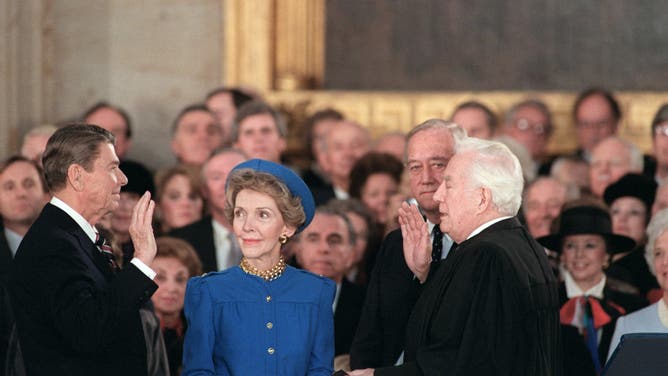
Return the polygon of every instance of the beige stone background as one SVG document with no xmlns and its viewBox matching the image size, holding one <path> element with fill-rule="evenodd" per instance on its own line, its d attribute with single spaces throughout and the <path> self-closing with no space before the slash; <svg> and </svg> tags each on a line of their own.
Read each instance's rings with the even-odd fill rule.
<svg viewBox="0 0 668 376">
<path fill-rule="evenodd" d="M 136 158 L 141 154 L 152 169 L 175 162 L 168 148 L 172 119 L 183 106 L 202 100 L 207 90 L 222 83 L 222 0 L 0 0 L 0 120 L 0 158 L 16 152 L 21 136 L 33 125 L 76 118 L 89 106 L 103 98 L 128 110 L 134 124 L 134 145 L 128 157 Z"/>
</svg>

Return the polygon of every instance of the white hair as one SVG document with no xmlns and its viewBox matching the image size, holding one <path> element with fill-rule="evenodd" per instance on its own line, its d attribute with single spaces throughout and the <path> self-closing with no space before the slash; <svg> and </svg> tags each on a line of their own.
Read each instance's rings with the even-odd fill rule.
<svg viewBox="0 0 668 376">
<path fill-rule="evenodd" d="M 485 187 L 490 190 L 492 197 L 492 203 L 500 214 L 513 216 L 517 214 L 521 204 L 524 181 L 522 169 L 518 159 L 507 146 L 499 142 L 472 138 L 466 138 L 455 143 L 455 154 L 470 152 L 475 153 L 475 157 L 472 161 L 470 167 L 470 183 L 476 188 Z"/>
<path fill-rule="evenodd" d="M 638 172 L 642 172 L 644 168 L 644 163 L 643 154 L 641 150 L 634 144 L 624 139 L 620 139 L 626 146 L 628 148 L 630 156 L 630 168 L 634 171 Z"/>
<path fill-rule="evenodd" d="M 668 230 L 668 208 L 664 208 L 656 213 L 652 218 L 646 230 L 648 240 L 645 249 L 645 258 L 652 274 L 656 275 L 656 272 L 654 268 L 654 252 L 656 241 L 662 234 Z"/>
<path fill-rule="evenodd" d="M 641 173 L 644 168 L 644 161 L 642 152 L 636 145 L 629 141 L 618 136 L 614 135 L 606 138 L 598 143 L 597 146 L 605 143 L 606 142 L 616 141 L 623 145 L 627 150 L 629 154 L 629 168 L 631 172 L 637 172 Z"/>
<path fill-rule="evenodd" d="M 404 162 L 408 162 L 408 146 L 411 139 L 414 135 L 425 130 L 436 129 L 443 129 L 448 131 L 451 135 L 455 144 L 468 137 L 466 130 L 457 124 L 451 121 L 436 118 L 432 118 L 416 126 L 406 135 L 406 140 L 404 152 Z"/>
</svg>

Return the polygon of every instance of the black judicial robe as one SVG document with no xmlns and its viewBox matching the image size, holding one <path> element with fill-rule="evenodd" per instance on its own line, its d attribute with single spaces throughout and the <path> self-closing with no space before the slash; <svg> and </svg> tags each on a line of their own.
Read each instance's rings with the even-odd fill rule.
<svg viewBox="0 0 668 376">
<path fill-rule="evenodd" d="M 461 243 L 454 254 L 441 264 L 434 274 L 429 277 L 413 310 L 407 326 L 407 342 L 404 365 L 377 369 L 374 375 L 473 375 L 544 376 L 561 375 L 561 346 L 560 342 L 558 286 L 542 246 L 538 244 L 516 218 L 509 218 L 492 225 L 477 235 Z"/>
</svg>

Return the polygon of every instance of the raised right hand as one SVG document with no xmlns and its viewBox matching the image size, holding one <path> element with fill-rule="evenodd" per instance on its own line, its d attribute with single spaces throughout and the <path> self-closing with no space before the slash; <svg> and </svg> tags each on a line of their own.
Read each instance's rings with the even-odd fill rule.
<svg viewBox="0 0 668 376">
<path fill-rule="evenodd" d="M 147 191 L 141 197 L 133 209 L 131 221 L 129 228 L 130 237 L 134 246 L 134 256 L 148 266 L 150 266 L 156 254 L 157 248 L 155 238 L 152 227 L 153 214 L 155 206 L 155 202 L 151 198 L 151 194 Z"/>
</svg>

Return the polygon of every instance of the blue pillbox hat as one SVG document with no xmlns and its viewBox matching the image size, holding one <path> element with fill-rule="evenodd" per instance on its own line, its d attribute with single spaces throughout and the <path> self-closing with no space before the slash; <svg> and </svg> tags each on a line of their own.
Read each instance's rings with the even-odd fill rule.
<svg viewBox="0 0 668 376">
<path fill-rule="evenodd" d="M 295 231 L 298 233 L 305 229 L 309 225 L 313 218 L 315 211 L 315 201 L 309 188 L 297 174 L 290 169 L 280 164 L 265 160 L 259 159 L 251 159 L 236 165 L 231 171 L 242 169 L 251 169 L 260 172 L 267 173 L 274 176 L 287 186 L 292 195 L 301 199 L 301 204 L 305 213 L 305 222 Z"/>
</svg>

